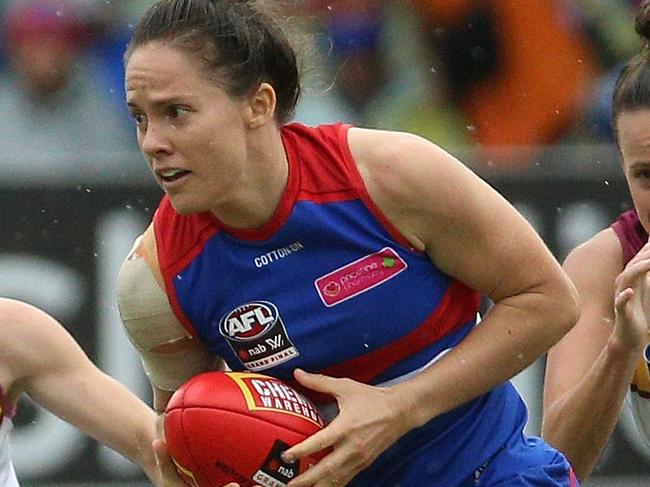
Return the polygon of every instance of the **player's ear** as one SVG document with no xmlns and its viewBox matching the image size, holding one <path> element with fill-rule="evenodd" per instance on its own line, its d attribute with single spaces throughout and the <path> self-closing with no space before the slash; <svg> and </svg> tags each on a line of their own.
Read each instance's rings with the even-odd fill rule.
<svg viewBox="0 0 650 487">
<path fill-rule="evenodd" d="M 274 118 L 277 101 L 275 90 L 269 83 L 262 82 L 252 95 L 249 96 L 245 114 L 246 124 L 249 128 L 257 128 L 266 124 Z"/>
</svg>

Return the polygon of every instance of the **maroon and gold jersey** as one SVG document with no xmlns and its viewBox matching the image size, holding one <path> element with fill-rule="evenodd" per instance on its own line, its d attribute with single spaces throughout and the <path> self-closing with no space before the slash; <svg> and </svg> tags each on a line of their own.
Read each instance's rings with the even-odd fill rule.
<svg viewBox="0 0 650 487">
<path fill-rule="evenodd" d="M 650 445 L 650 335 L 647 345 L 635 371 L 630 388 L 629 402 L 638 431 L 644 440 Z M 611 227 L 615 232 L 622 246 L 624 266 L 638 253 L 648 240 L 648 234 L 643 227 L 635 210 L 629 210 L 620 215 Z"/>
</svg>

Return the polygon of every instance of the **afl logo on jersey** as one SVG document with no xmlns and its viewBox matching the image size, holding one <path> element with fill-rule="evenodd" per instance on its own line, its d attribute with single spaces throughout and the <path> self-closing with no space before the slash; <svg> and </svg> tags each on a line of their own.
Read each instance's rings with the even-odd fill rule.
<svg viewBox="0 0 650 487">
<path fill-rule="evenodd" d="M 221 334 L 230 339 L 244 341 L 253 340 L 257 337 L 266 333 L 279 318 L 277 307 L 271 303 L 262 301 L 259 301 L 246 304 L 232 311 L 221 320 L 220 329 Z"/>
<path fill-rule="evenodd" d="M 289 338 L 277 307 L 272 303 L 265 301 L 253 301 L 237 307 L 222 318 L 219 325 L 219 331 L 226 339 L 235 354 L 246 368 L 251 371 L 261 371 L 287 361 L 299 355 L 299 353 Z"/>
</svg>

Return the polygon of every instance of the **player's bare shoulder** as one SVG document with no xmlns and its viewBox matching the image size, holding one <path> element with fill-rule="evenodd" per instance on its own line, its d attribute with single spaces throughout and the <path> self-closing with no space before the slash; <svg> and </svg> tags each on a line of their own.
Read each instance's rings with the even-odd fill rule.
<svg viewBox="0 0 650 487">
<path fill-rule="evenodd" d="M 351 128 L 348 133 L 348 142 L 352 156 L 363 179 L 370 190 L 376 186 L 380 191 L 399 196 L 404 193 L 403 188 L 419 180 L 421 170 L 425 168 L 430 170 L 435 168 L 436 164 L 431 164 L 431 161 L 440 161 L 444 159 L 451 159 L 450 155 L 431 142 L 418 136 L 404 132 L 357 128 Z"/>
<path fill-rule="evenodd" d="M 614 277 L 623 270 L 623 253 L 621 244 L 614 230 L 610 227 L 602 230 L 583 243 L 575 247 L 567 256 L 564 263 L 564 267 L 569 269 L 578 268 L 585 268 L 591 273 L 598 274 L 598 277 Z"/>
<path fill-rule="evenodd" d="M 574 248 L 567 256 L 563 263 L 563 267 L 582 295 L 592 295 L 594 301 L 598 295 L 601 301 L 608 304 L 613 297 L 616 276 L 623 270 L 623 253 L 621 244 L 612 228 L 607 228 L 602 230 L 585 242 Z"/>
<path fill-rule="evenodd" d="M 424 249 L 425 229 L 429 231 L 435 221 L 448 219 L 440 213 L 448 212 L 455 207 L 453 198 L 459 198 L 458 187 L 469 184 L 467 177 L 469 172 L 465 166 L 452 155 L 437 145 L 419 136 L 404 132 L 354 128 L 348 131 L 348 142 L 352 156 L 369 196 L 388 219 L 410 242 L 415 248 Z M 441 214 L 441 220 L 434 217 Z"/>
<path fill-rule="evenodd" d="M 467 182 L 470 172 L 467 167 L 451 154 L 436 144 L 422 137 L 407 132 L 353 128 L 348 131 L 348 144 L 353 158 L 371 197 L 383 198 L 388 202 L 396 200 L 402 204 L 417 207 L 423 205 L 423 197 L 441 199 L 449 198 L 448 194 L 440 192 L 446 187 Z M 457 186 L 453 190 L 454 194 L 458 193 Z"/>
</svg>

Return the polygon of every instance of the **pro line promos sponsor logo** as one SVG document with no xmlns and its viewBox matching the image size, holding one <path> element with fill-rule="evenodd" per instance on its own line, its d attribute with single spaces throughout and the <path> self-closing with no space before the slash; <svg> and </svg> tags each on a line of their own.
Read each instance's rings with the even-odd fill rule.
<svg viewBox="0 0 650 487">
<path fill-rule="evenodd" d="M 285 326 L 275 305 L 266 301 L 253 301 L 238 307 L 223 317 L 220 322 L 219 331 L 224 336 L 235 353 L 245 367 L 251 371 L 261 371 L 289 360 L 300 354 L 288 337 Z"/>
<path fill-rule="evenodd" d="M 407 268 L 407 264 L 392 248 L 386 247 L 378 252 L 368 255 L 317 279 L 315 285 L 321 299 L 326 306 L 331 307 L 371 289 L 389 280 Z"/>
</svg>

